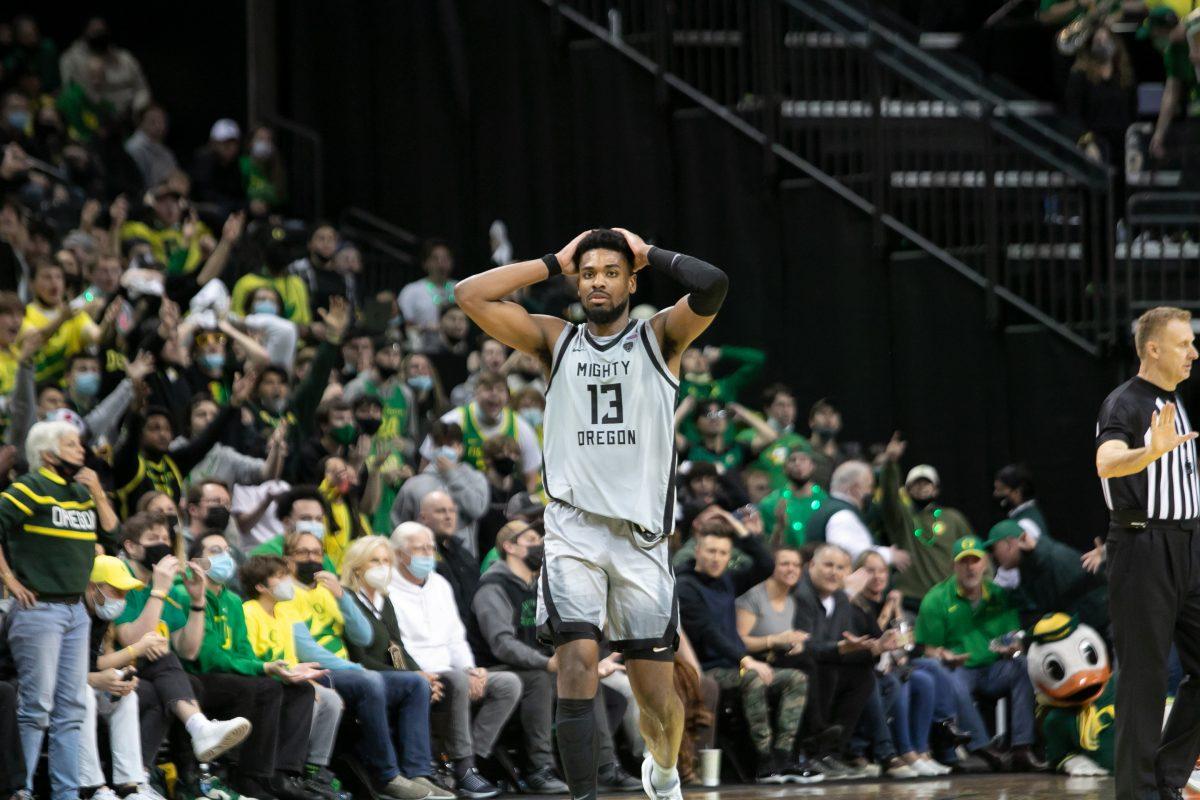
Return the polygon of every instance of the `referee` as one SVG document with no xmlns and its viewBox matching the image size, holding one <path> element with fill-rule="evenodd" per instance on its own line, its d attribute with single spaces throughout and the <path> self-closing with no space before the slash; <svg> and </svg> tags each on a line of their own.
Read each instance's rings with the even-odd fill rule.
<svg viewBox="0 0 1200 800">
<path fill-rule="evenodd" d="M 1106 546 L 1110 588 L 1110 609 L 1117 663 L 1120 669 L 1116 700 L 1116 797 L 1120 800 L 1179 798 L 1200 750 L 1200 484 L 1197 479 L 1196 436 L 1176 392 L 1177 385 L 1188 378 L 1197 356 L 1189 311 L 1159 306 L 1144 313 L 1135 324 L 1135 343 L 1140 362 L 1138 375 L 1115 389 L 1102 404 L 1098 417 L 1096 463 L 1111 521 Z M 1167 659 L 1172 642 L 1176 643 L 1185 673 L 1165 729 L 1161 723 L 1167 684 Z"/>
</svg>

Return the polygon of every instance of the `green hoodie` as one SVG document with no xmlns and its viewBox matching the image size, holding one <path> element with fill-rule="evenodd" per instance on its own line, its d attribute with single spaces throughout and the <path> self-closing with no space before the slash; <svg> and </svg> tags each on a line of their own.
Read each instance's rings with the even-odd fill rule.
<svg viewBox="0 0 1200 800">
<path fill-rule="evenodd" d="M 265 675 L 264 662 L 255 655 L 248 639 L 242 599 L 230 590 L 220 587 L 216 593 L 210 589 L 206 590 L 204 637 L 196 660 L 185 663 L 185 667 L 192 672 L 200 674 L 214 672 L 232 673 L 252 676 Z M 184 587 L 180 584 L 173 588 L 171 596 L 185 606 L 190 606 L 191 602 Z"/>
</svg>

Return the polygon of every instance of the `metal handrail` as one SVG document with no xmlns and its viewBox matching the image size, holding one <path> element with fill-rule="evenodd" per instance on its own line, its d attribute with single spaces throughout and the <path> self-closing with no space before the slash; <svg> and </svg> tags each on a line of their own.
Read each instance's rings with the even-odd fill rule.
<svg viewBox="0 0 1200 800">
<path fill-rule="evenodd" d="M 313 188 L 313 218 L 318 217 L 323 213 L 324 205 L 323 188 L 324 184 L 323 175 L 323 141 L 321 136 L 315 129 L 288 118 L 276 115 L 270 115 L 266 120 L 269 125 L 285 130 L 300 138 L 307 140 L 312 148 L 313 158 L 312 170 Z"/>
<path fill-rule="evenodd" d="M 878 20 L 888 16 L 888 10 L 873 6 L 869 16 L 844 0 L 780 0 L 787 5 L 820 21 L 828 27 L 841 28 L 846 33 L 864 30 L 877 40 L 886 43 L 917 63 L 927 74 L 909 72 L 908 77 L 922 81 L 926 90 L 937 93 L 942 87 L 925 79 L 930 72 L 962 91 L 956 96 L 943 93 L 943 99 L 961 102 L 972 100 L 979 101 L 1002 113 L 1015 99 L 1001 96 L 963 72 L 952 69 L 944 63 L 946 55 L 933 56 L 908 39 L 896 33 L 890 20 L 887 26 Z M 1079 174 L 1079 179 L 1094 182 L 1098 187 L 1108 180 L 1112 171 L 1110 167 L 1091 161 L 1080 151 L 1075 142 L 1034 118 L 1018 116 L 1006 116 L 1008 124 L 1028 127 L 1037 136 L 1045 140 L 1044 144 L 1034 141 L 1000 125 L 993 125 L 994 129 L 1011 137 L 1026 148 L 1037 151 L 1039 156 L 1056 164 L 1059 169 Z M 817 6 L 819 2 L 850 19 L 856 27 L 841 25 L 827 14 L 821 14 Z M 883 57 L 892 69 L 904 69 L 900 62 L 881 53 L 876 53 L 877 57 Z M 1061 153 L 1050 152 L 1045 145 L 1061 149 Z"/>
<path fill-rule="evenodd" d="M 724 102 L 715 99 L 722 87 L 715 85 L 711 96 L 676 73 L 669 52 L 663 64 L 661 38 L 674 31 L 639 31 L 639 40 L 655 39 L 657 60 L 631 44 L 632 37 L 611 35 L 609 29 L 562 0 L 541 0 L 547 6 L 647 71 L 664 87 L 673 90 L 726 123 L 775 158 L 792 167 L 877 220 L 879 227 L 892 231 L 989 292 L 989 318 L 996 319 L 993 303 L 998 299 L 1093 355 L 1099 355 L 1102 344 L 1112 338 L 1111 310 L 1114 304 L 1111 293 L 1105 302 L 1097 291 L 1080 291 L 1080 285 L 1114 275 L 1112 226 L 1105 221 L 1098 229 L 1095 220 L 1111 217 L 1111 179 L 1108 171 L 1089 169 L 1089 165 L 1050 158 L 1047 152 L 1070 142 L 1039 126 L 1028 126 L 1025 133 L 1007 126 L 1014 117 L 1005 116 L 1006 104 L 987 102 L 999 97 L 986 91 L 968 99 L 952 96 L 947 101 L 960 109 L 968 102 L 980 103 L 981 113 L 968 118 L 991 133 L 984 137 L 987 153 L 992 153 L 991 136 L 995 133 L 1037 159 L 1041 170 L 1056 170 L 1077 182 L 1055 189 L 1063 196 L 1044 198 L 1059 204 L 1037 212 L 1050 240 L 1022 241 L 1021 230 L 998 232 L 997 192 L 1006 171 L 1031 169 L 986 154 L 969 169 L 981 173 L 988 209 L 971 221 L 987 227 L 967 253 L 961 245 L 951 250 L 934 240 L 917 219 L 902 220 L 894 192 L 879 188 L 885 163 L 877 160 L 873 168 L 865 166 L 861 174 L 873 176 L 875 186 L 856 190 L 837 176 L 856 177 L 854 171 L 831 172 L 777 139 L 774 115 L 780 113 L 781 91 L 752 80 L 738 91 L 754 93 Z M 890 59 L 901 74 L 930 95 L 929 81 L 903 63 L 902 53 Z M 1051 282 L 1049 307 L 1065 304 L 1064 322 L 1042 308 L 1042 284 Z M 767 49 L 753 54 L 768 61 L 765 72 L 774 67 L 771 40 L 759 33 L 758 46 Z M 884 112 L 884 98 L 878 93 L 864 105 L 876 120 Z M 1071 239 L 1075 219 L 1084 212 L 1072 204 L 1081 204 L 1090 226 Z M 878 48 L 868 52 L 880 70 L 892 67 Z M 1001 277 L 999 259 L 1010 259 L 1014 248 L 1019 262 Z M 986 269 L 964 260 L 981 251 L 986 258 Z M 867 50 L 882 27 L 871 23 L 866 38 Z M 803 0 L 779 0 L 791 10 L 804 6 Z M 747 119 L 746 115 L 765 114 L 763 128 Z M 1028 297 L 1015 290 L 1030 280 L 1034 284 Z M 820 29 L 839 31 L 839 26 L 814 22 Z M 888 170 L 906 168 L 890 158 Z M 1036 253 L 1032 260 L 1019 261 L 1025 251 Z M 1069 262 L 1078 258 L 1083 272 Z M 572 0 L 584 6 L 588 0 Z M 756 11 L 764 6 L 750 4 Z M 812 16 L 801 7 L 800 14 Z M 1037 256 L 1043 250 L 1051 255 Z"/>
<path fill-rule="evenodd" d="M 358 223 L 369 226 L 395 239 L 408 246 L 416 246 L 420 240 L 415 234 L 360 207 L 352 206 L 345 209 L 340 216 L 340 223 L 344 225 Z"/>
</svg>

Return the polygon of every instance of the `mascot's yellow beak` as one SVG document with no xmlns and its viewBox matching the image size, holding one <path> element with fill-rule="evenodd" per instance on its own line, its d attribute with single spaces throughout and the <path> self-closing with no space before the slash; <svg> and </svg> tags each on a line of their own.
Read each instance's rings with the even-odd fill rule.
<svg viewBox="0 0 1200 800">
<path fill-rule="evenodd" d="M 1102 693 L 1111 676 L 1111 669 L 1107 666 L 1100 668 L 1079 670 L 1051 688 L 1039 684 L 1037 688 L 1049 704 L 1057 706 L 1070 706 L 1083 705 L 1093 700 Z"/>
</svg>

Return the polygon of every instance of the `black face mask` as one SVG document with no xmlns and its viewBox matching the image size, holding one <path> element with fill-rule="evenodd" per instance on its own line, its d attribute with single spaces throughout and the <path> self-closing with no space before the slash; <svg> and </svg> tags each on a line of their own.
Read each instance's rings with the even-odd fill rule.
<svg viewBox="0 0 1200 800">
<path fill-rule="evenodd" d="M 515 472 L 517 466 L 515 459 L 508 457 L 500 457 L 493 460 L 493 467 L 498 474 L 506 476 L 511 475 Z"/>
<path fill-rule="evenodd" d="M 386 366 L 376 364 L 376 368 L 380 376 L 384 381 L 389 380 L 398 373 L 398 367 Z"/>
<path fill-rule="evenodd" d="M 531 571 L 535 572 L 539 571 L 542 566 L 544 559 L 544 544 L 527 546 L 527 552 L 523 558 L 523 562 Z"/>
<path fill-rule="evenodd" d="M 910 498 L 912 502 L 914 509 L 919 512 L 923 511 L 935 500 L 932 498 L 928 498 L 923 500 L 919 500 L 915 498 Z"/>
<path fill-rule="evenodd" d="M 208 509 L 205 514 L 203 520 L 204 531 L 224 531 L 230 520 L 231 514 L 230 510 L 221 506 L 215 506 Z"/>
<path fill-rule="evenodd" d="M 323 567 L 322 562 L 307 562 L 298 562 L 296 565 L 296 571 L 297 579 L 302 583 L 306 585 L 311 585 L 315 583 L 316 577 L 316 573 L 321 571 Z"/>
<path fill-rule="evenodd" d="M 1006 495 L 996 499 L 1001 509 L 1007 512 L 1014 507 L 1013 501 Z"/>
<path fill-rule="evenodd" d="M 368 435 L 373 436 L 380 428 L 382 420 L 373 418 L 360 418 L 356 420 L 359 430 Z"/>
<path fill-rule="evenodd" d="M 58 463 L 53 465 L 56 472 L 63 478 L 68 481 L 72 481 L 84 465 L 82 463 L 78 464 L 74 464 L 66 461 L 59 458 Z"/>
<path fill-rule="evenodd" d="M 143 545 L 143 555 L 140 560 L 143 566 L 148 570 L 153 570 L 157 563 L 165 557 L 172 554 L 172 549 L 170 545 L 166 544 Z"/>
<path fill-rule="evenodd" d="M 100 33 L 91 35 L 86 38 L 86 43 L 91 51 L 98 54 L 102 54 L 107 52 L 111 44 L 111 35 L 107 32 Z"/>
</svg>

